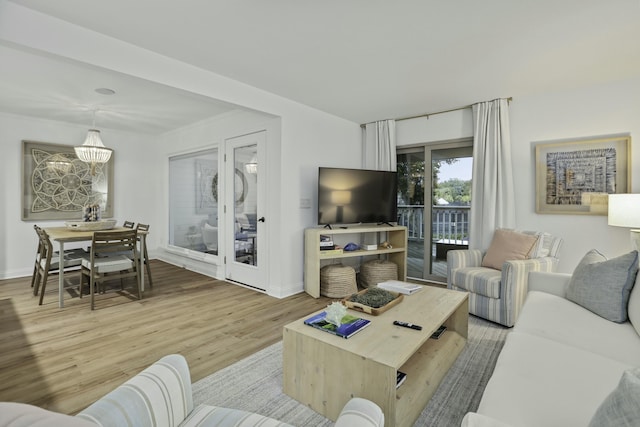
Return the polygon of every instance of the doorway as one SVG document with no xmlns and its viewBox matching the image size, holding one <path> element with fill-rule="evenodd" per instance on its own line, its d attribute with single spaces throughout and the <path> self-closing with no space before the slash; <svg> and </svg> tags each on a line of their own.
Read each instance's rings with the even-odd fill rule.
<svg viewBox="0 0 640 427">
<path fill-rule="evenodd" d="M 266 235 L 265 200 L 265 174 L 263 156 L 266 137 L 266 131 L 256 133 L 225 140 L 225 174 L 227 178 L 225 188 L 225 275 L 226 279 L 264 291 L 267 287 L 267 265 L 264 236 Z"/>
<path fill-rule="evenodd" d="M 409 278 L 444 284 L 446 284 L 446 255 L 449 250 L 468 248 L 469 221 L 471 198 L 472 150 L 472 139 L 468 140 L 438 143 L 398 150 L 397 156 L 398 184 L 398 210 L 399 224 L 408 227 L 408 257 L 407 274 Z"/>
</svg>

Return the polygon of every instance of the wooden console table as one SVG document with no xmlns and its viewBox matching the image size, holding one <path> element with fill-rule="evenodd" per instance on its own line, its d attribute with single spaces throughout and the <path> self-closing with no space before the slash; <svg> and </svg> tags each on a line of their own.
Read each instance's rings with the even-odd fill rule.
<svg viewBox="0 0 640 427">
<path fill-rule="evenodd" d="M 389 261 L 394 262 L 398 267 L 398 280 L 406 280 L 407 262 L 407 227 L 401 226 L 375 225 L 373 226 L 355 226 L 347 228 L 330 229 L 314 227 L 305 230 L 304 279 L 304 288 L 307 293 L 315 298 L 320 297 L 320 275 L 321 261 L 357 257 L 387 255 Z M 375 250 L 360 250 L 345 252 L 338 254 L 324 253 L 320 249 L 320 235 L 327 235 L 334 238 L 351 234 L 361 236 L 371 235 L 378 240 L 378 233 L 386 233 L 385 240 L 391 244 L 393 248 L 379 248 Z"/>
</svg>

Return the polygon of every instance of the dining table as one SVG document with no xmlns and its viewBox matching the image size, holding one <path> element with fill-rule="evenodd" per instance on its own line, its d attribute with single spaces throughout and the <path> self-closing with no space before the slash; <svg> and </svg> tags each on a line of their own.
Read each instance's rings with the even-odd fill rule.
<svg viewBox="0 0 640 427">
<path fill-rule="evenodd" d="M 58 250 L 60 254 L 64 254 L 64 247 L 65 243 L 75 242 L 92 241 L 95 232 L 104 231 L 130 231 L 130 228 L 120 227 L 116 227 L 106 230 L 80 230 L 67 227 L 49 227 L 44 229 L 51 240 L 57 242 L 59 246 Z M 139 252 L 140 272 L 140 284 L 141 292 L 144 291 L 144 278 L 145 270 L 144 265 L 145 261 L 143 256 L 146 243 L 146 238 L 148 231 L 138 230 L 140 246 Z M 59 308 L 64 308 L 64 268 L 60 268 L 58 280 L 59 300 Z"/>
</svg>

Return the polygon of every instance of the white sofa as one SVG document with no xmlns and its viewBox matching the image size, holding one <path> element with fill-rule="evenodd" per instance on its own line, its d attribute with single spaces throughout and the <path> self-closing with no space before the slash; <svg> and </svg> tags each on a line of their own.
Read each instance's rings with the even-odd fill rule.
<svg viewBox="0 0 640 427">
<path fill-rule="evenodd" d="M 221 427 L 290 427 L 289 425 L 261 415 L 234 409 L 203 405 L 193 407 L 190 373 L 185 357 L 175 354 L 164 357 L 78 414 L 74 417 L 45 410 L 34 406 L 18 403 L 0 402 L 0 426 L 21 427 L 57 426 L 80 427 L 93 427 L 97 425 L 105 427 L 150 426 L 174 427 L 178 426 Z M 382 427 L 384 423 L 384 416 L 380 408 L 372 402 L 359 398 L 352 398 L 345 406 L 335 424 L 338 427 Z"/>
<path fill-rule="evenodd" d="M 508 336 L 476 412 L 466 414 L 462 423 L 463 427 L 480 426 L 543 426 L 547 427 L 640 425 L 637 411 L 635 420 L 628 424 L 610 419 L 603 422 L 602 417 L 609 408 L 603 403 L 619 396 L 619 383 L 624 373 L 635 372 L 635 390 L 628 394 L 636 411 L 640 410 L 640 382 L 638 378 L 640 362 L 640 275 L 636 276 L 635 283 L 628 302 L 629 321 L 618 323 L 606 319 L 567 299 L 567 291 L 571 278 L 569 274 L 533 272 L 529 276 L 529 292 L 518 321 Z"/>
</svg>

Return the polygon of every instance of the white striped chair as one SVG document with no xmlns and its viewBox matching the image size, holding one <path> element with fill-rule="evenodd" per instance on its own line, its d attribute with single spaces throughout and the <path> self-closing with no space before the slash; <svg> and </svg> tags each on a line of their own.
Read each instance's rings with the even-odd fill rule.
<svg viewBox="0 0 640 427">
<path fill-rule="evenodd" d="M 469 292 L 469 313 L 511 328 L 515 324 L 528 291 L 528 274 L 532 271 L 554 272 L 557 266 L 559 250 L 563 240 L 546 233 L 531 231 L 519 231 L 523 233 L 539 236 L 534 251 L 530 259 L 505 261 L 501 270 L 481 266 L 485 251 L 475 249 L 465 250 L 452 250 L 447 253 L 447 287 L 451 289 Z"/>
<path fill-rule="evenodd" d="M 189 368 L 185 358 L 177 353 L 164 357 L 75 416 L 80 419 L 91 423 L 86 424 L 105 427 L 254 427 L 292 427 L 288 424 L 259 414 L 240 410 L 206 405 L 199 405 L 194 408 Z M 365 399 L 353 398 L 345 406 L 335 425 L 339 427 L 384 427 L 384 415 L 379 407 L 374 403 Z"/>
</svg>

